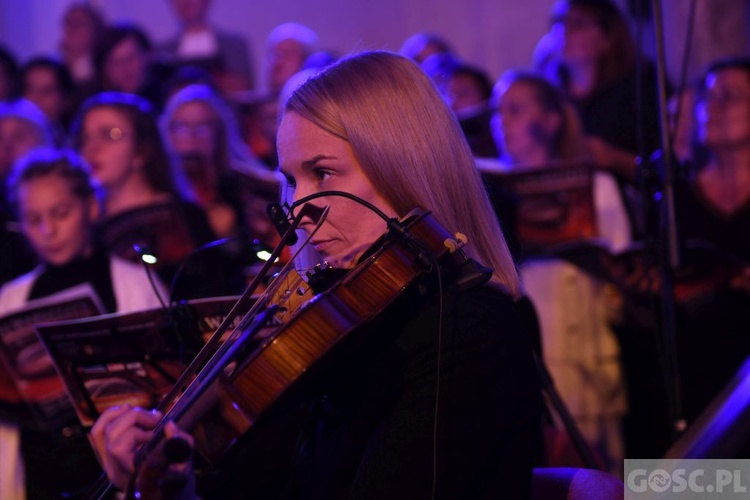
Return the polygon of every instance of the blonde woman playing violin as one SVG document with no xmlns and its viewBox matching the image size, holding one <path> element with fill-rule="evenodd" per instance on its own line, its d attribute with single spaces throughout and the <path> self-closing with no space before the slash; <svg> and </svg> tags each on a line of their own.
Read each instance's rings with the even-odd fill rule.
<svg viewBox="0 0 750 500">
<path fill-rule="evenodd" d="M 541 401 L 530 344 L 514 302 L 520 293 L 516 270 L 460 128 L 427 76 L 410 60 L 387 52 L 366 52 L 344 59 L 306 82 L 288 99 L 278 135 L 280 170 L 287 179 L 286 198 L 295 200 L 324 191 L 343 191 L 369 203 L 389 217 L 403 218 L 416 207 L 426 208 L 445 229 L 466 235 L 465 256 L 495 270 L 487 279 L 470 279 L 482 274 L 477 267 L 437 277 L 438 265 L 426 271 L 420 287 L 409 288 L 363 328 L 369 333 L 352 349 L 330 362 L 300 400 L 302 418 L 292 418 L 298 406 L 264 426 L 265 432 L 209 477 L 198 477 L 197 495 L 206 498 L 527 498 L 530 492 L 532 468 L 541 451 L 540 423 Z M 388 227 L 381 217 L 359 203 L 341 196 L 312 199 L 313 206 L 330 206 L 327 218 L 310 240 L 316 252 L 332 266 L 346 270 L 361 266 Z M 91 434 L 110 480 L 124 489 L 134 471 L 134 451 L 147 441 L 162 416 L 143 409 L 119 408 L 103 413 Z M 134 486 L 143 493 L 159 491 L 160 473 L 190 472 L 186 465 L 167 465 L 158 457 L 159 447 L 140 469 Z M 175 495 L 186 499 L 196 494 L 190 481 Z M 186 435 L 174 425 L 165 429 L 166 437 Z M 315 221 L 303 218 L 299 227 L 310 234 Z"/>
</svg>

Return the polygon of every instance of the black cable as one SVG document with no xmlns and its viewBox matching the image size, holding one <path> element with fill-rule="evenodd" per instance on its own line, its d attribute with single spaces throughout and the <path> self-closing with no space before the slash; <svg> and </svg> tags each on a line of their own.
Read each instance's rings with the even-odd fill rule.
<svg viewBox="0 0 750 500">
<path fill-rule="evenodd" d="M 292 218 L 296 218 L 294 214 L 294 209 L 312 200 L 323 197 L 336 196 L 347 198 L 369 209 L 386 222 L 387 228 L 405 244 L 413 250 L 419 262 L 425 271 L 429 272 L 432 266 L 432 257 L 429 250 L 416 238 L 408 232 L 408 227 L 395 217 L 389 217 L 382 211 L 372 204 L 361 198 L 348 192 L 338 191 L 322 191 L 307 196 L 300 199 L 290 205 L 285 204 L 284 206 L 289 212 Z"/>
<path fill-rule="evenodd" d="M 163 310 L 167 313 L 169 313 L 169 309 L 165 303 L 159 292 L 153 277 L 151 266 L 145 259 L 146 256 L 151 255 L 154 253 L 147 248 L 138 244 L 134 244 L 133 247 L 134 251 L 138 254 L 140 260 L 144 267 L 150 284 Z"/>
<path fill-rule="evenodd" d="M 439 302 L 439 318 L 437 340 L 436 380 L 434 413 L 433 420 L 433 444 L 431 498 L 436 498 L 437 488 L 438 465 L 437 463 L 438 423 L 440 392 L 440 374 L 442 362 L 442 345 L 444 314 L 442 277 L 437 257 L 420 241 L 409 234 L 407 228 L 396 218 L 391 218 L 375 206 L 363 199 L 349 193 L 341 191 L 324 191 L 301 198 L 287 207 L 293 218 L 295 208 L 317 198 L 331 196 L 340 196 L 356 202 L 371 210 L 387 223 L 388 228 L 394 232 L 402 241 L 416 251 L 416 255 L 425 272 L 430 272 L 436 268 L 437 275 Z"/>
<path fill-rule="evenodd" d="M 171 308 L 175 302 L 174 297 L 175 290 L 178 279 L 181 275 L 188 261 L 189 261 L 197 254 L 199 254 L 206 250 L 220 246 L 232 241 L 238 240 L 244 238 L 241 236 L 235 236 L 220 239 L 207 243 L 192 250 L 181 262 L 172 278 L 169 289 L 169 303 Z"/>
<path fill-rule="evenodd" d="M 396 219 L 390 218 L 383 212 L 374 205 L 359 197 L 348 192 L 331 190 L 333 191 L 323 191 L 309 195 L 298 200 L 290 205 L 286 205 L 291 214 L 294 218 L 294 214 L 293 210 L 297 207 L 315 199 L 330 196 L 337 196 L 347 198 L 360 204 L 366 207 L 372 211 L 389 224 Z"/>
</svg>

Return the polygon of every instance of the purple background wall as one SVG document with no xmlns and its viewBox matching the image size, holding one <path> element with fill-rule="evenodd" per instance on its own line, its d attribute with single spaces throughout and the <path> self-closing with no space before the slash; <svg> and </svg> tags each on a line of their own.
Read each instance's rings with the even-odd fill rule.
<svg viewBox="0 0 750 500">
<path fill-rule="evenodd" d="M 534 46 L 547 27 L 549 10 L 554 0 L 354 0 L 214 0 L 211 15 L 214 24 L 245 36 L 252 48 L 257 72 L 262 68 L 264 39 L 273 27 L 284 21 L 296 21 L 310 26 L 319 33 L 323 47 L 343 53 L 356 49 L 375 48 L 397 50 L 406 37 L 419 30 L 429 30 L 444 35 L 466 61 L 483 66 L 494 79 L 508 68 L 528 65 Z M 0 43 L 10 47 L 23 60 L 32 55 L 54 52 L 59 36 L 60 15 L 71 0 L 0 0 Z M 748 53 L 748 14 L 750 2 L 746 0 L 697 0 L 698 12 L 691 70 L 693 76 L 711 59 L 720 55 Z M 169 37 L 176 29 L 168 0 L 92 0 L 104 13 L 108 20 L 129 20 L 141 24 L 156 42 Z M 689 0 L 662 0 L 664 14 L 669 73 L 676 80 L 684 43 Z M 654 54 L 650 22 L 643 22 L 645 52 Z M 616 0 L 623 8 L 627 9 L 628 0 Z"/>
</svg>

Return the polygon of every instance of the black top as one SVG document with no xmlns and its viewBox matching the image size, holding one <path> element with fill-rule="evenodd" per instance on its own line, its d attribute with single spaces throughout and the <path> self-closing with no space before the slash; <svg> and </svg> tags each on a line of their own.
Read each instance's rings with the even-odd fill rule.
<svg viewBox="0 0 750 500">
<path fill-rule="evenodd" d="M 640 81 L 636 70 L 585 99 L 573 100 L 580 113 L 585 132 L 601 138 L 612 145 L 634 153 L 648 155 L 660 146 L 658 99 L 656 74 L 653 66 L 649 64 L 644 69 Z M 643 151 L 639 151 L 639 130 L 642 126 L 643 136 Z M 642 123 L 638 121 L 638 105 L 641 101 Z M 640 82 L 641 89 L 640 100 L 638 87 Z"/>
<path fill-rule="evenodd" d="M 466 291 L 448 290 L 441 299 L 435 295 L 426 298 L 414 293 L 399 300 L 365 328 L 356 331 L 357 343 L 337 352 L 302 407 L 290 411 L 273 423 L 265 434 L 248 446 L 219 477 L 201 487 L 202 498 L 291 498 L 320 499 L 365 498 L 430 498 L 434 478 L 437 498 L 529 498 L 533 465 L 541 453 L 541 405 L 540 392 L 529 339 L 512 299 L 491 287 L 483 286 Z M 439 366 L 439 396 L 436 381 Z"/>
<path fill-rule="evenodd" d="M 489 110 L 484 110 L 478 113 L 459 118 L 459 123 L 472 152 L 475 157 L 492 158 L 496 158 L 500 156 L 491 131 L 491 124 L 492 112 Z"/>
<path fill-rule="evenodd" d="M 729 382 L 750 353 L 750 295 L 743 291 L 729 288 L 725 274 L 741 264 L 750 262 L 750 202 L 744 205 L 729 216 L 714 209 L 693 181 L 679 177 L 674 186 L 675 211 L 681 247 L 682 268 L 676 272 L 678 286 L 685 282 L 703 286 L 691 299 L 677 301 L 675 311 L 676 352 L 682 403 L 682 415 L 690 425 Z M 659 456 L 668 449 L 670 432 L 667 401 L 663 386 L 653 382 L 663 377 L 659 348 L 660 336 L 657 332 L 661 310 L 658 296 L 655 305 L 649 297 L 626 295 L 627 323 L 621 329 L 620 339 L 626 379 L 629 389 L 629 420 L 626 424 L 626 437 L 629 456 Z M 654 209 L 649 232 L 655 237 L 658 231 L 658 218 Z M 662 243 L 659 251 L 666 251 L 666 245 Z"/>
<path fill-rule="evenodd" d="M 703 194 L 693 182 L 682 181 L 675 184 L 675 209 L 681 237 L 685 240 L 692 239 L 700 239 L 708 241 L 750 264 L 750 199 L 732 214 L 724 214 L 713 208 Z"/>
<path fill-rule="evenodd" d="M 139 263 L 140 258 L 133 249 L 134 243 L 143 246 L 156 253 L 158 260 L 154 267 L 165 285 L 169 286 L 183 261 L 189 259 L 183 267 L 175 288 L 174 298 L 178 300 L 212 296 L 237 294 L 242 291 L 243 279 L 241 271 L 234 262 L 223 260 L 220 248 L 196 254 L 192 253 L 199 247 L 216 239 L 208 223 L 205 212 L 198 205 L 182 200 L 172 200 L 126 211 L 106 219 L 98 226 L 98 237 L 104 247 L 117 256 Z"/>
<path fill-rule="evenodd" d="M 80 284 L 87 283 L 91 284 L 105 308 L 105 312 L 112 313 L 117 311 L 117 305 L 112 283 L 109 254 L 101 250 L 95 250 L 90 257 L 74 259 L 72 262 L 59 266 L 44 264 L 44 269 L 32 286 L 28 300 L 45 297 Z"/>
<path fill-rule="evenodd" d="M 75 421 L 66 426 L 51 432 L 39 431 L 26 428 L 22 428 L 21 447 L 24 459 L 27 496 L 29 499 L 62 498 L 67 494 L 86 488 L 97 478 L 101 471 L 84 431 Z M 117 306 L 112 284 L 109 254 L 97 248 L 90 257 L 77 259 L 63 266 L 52 266 L 48 264 L 33 285 L 28 299 L 41 298 L 83 283 L 90 283 L 101 300 L 106 312 L 116 312 Z"/>
</svg>

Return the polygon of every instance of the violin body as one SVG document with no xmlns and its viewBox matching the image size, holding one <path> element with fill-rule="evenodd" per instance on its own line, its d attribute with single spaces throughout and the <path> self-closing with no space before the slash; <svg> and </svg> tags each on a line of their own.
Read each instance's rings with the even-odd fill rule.
<svg viewBox="0 0 750 500">
<path fill-rule="evenodd" d="M 260 343 L 229 364 L 216 382 L 191 404 L 194 409 L 176 421 L 182 428 L 191 429 L 196 441 L 196 450 L 214 467 L 250 436 L 257 423 L 285 401 L 293 401 L 324 367 L 330 354 L 360 326 L 375 318 L 424 275 L 442 262 L 459 264 L 467 260 L 457 249 L 462 246 L 427 213 L 420 213 L 407 222 L 408 239 L 387 233 L 363 261 L 336 283 L 317 295 L 302 287 L 282 287 L 284 306 L 277 309 L 273 317 L 273 325 L 262 330 Z"/>
</svg>

